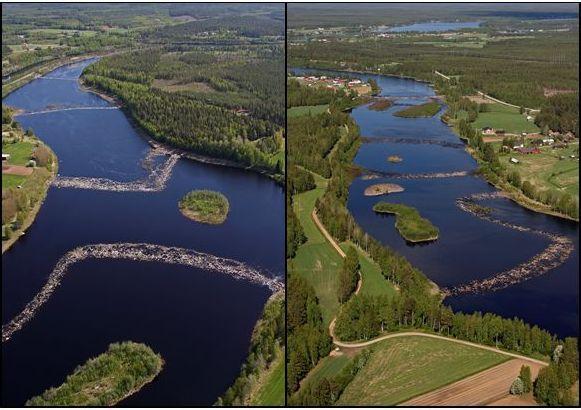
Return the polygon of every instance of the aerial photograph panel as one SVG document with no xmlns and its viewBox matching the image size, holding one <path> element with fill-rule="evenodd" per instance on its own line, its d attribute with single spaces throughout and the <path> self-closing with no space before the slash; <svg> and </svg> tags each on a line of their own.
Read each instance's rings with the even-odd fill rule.
<svg viewBox="0 0 581 410">
<path fill-rule="evenodd" d="M 34 406 L 141 406 L 284 405 L 284 307 L 285 57 L 285 4 L 57 3 L 2 3 L 2 405 L 7 407 Z"/>
<path fill-rule="evenodd" d="M 287 403 L 292 406 L 570 406 L 579 404 L 579 102 L 579 4 L 415 3 L 289 3 L 287 7 L 287 134 L 288 142 L 287 225 Z"/>
</svg>

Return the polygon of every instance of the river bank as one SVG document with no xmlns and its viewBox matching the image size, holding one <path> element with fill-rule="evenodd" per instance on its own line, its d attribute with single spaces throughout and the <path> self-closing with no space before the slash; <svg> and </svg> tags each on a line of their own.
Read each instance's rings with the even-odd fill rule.
<svg viewBox="0 0 581 410">
<path fill-rule="evenodd" d="M 144 138 L 153 148 L 161 147 L 179 152 L 182 157 L 206 164 L 240 169 L 257 173 L 271 179 L 281 186 L 285 186 L 285 180 L 284 175 L 276 174 L 266 170 L 242 164 L 231 160 L 218 158 L 196 153 L 155 140 L 140 124 L 138 119 L 134 115 L 132 111 L 118 99 L 115 95 L 107 93 L 94 87 L 87 86 L 83 80 L 83 76 L 81 76 L 79 81 L 84 91 L 92 93 L 117 106 L 125 113 L 128 120 L 134 127 L 140 136 Z"/>
<path fill-rule="evenodd" d="M 46 144 L 39 139 L 44 147 L 46 147 L 50 154 L 51 158 L 51 164 L 52 164 L 49 176 L 42 184 L 42 191 L 39 198 L 27 214 L 19 228 L 13 231 L 11 237 L 6 240 L 2 240 L 2 255 L 13 246 L 20 237 L 24 235 L 26 231 L 32 225 L 46 198 L 50 186 L 58 174 L 58 158 L 52 149 Z"/>
<path fill-rule="evenodd" d="M 531 211 L 548 215 L 562 219 L 572 221 L 579 223 L 579 219 L 574 218 L 570 216 L 554 210 L 549 206 L 528 197 L 523 194 L 522 191 L 513 186 L 508 182 L 503 180 L 499 177 L 493 178 L 491 174 L 479 172 L 479 175 L 491 185 L 506 195 L 506 197 L 515 203 Z M 465 151 L 471 155 L 471 157 L 477 161 L 479 165 L 486 163 L 481 157 L 476 150 L 467 145 L 466 146 Z M 466 142 L 465 138 L 460 137 L 457 128 L 453 126 L 450 128 L 458 135 L 461 140 Z"/>
</svg>

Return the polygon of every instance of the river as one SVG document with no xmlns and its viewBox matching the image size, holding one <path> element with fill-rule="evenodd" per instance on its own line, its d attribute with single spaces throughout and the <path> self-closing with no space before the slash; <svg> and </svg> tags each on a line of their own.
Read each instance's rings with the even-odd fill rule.
<svg viewBox="0 0 581 410">
<path fill-rule="evenodd" d="M 383 177 L 376 179 L 356 178 L 349 189 L 348 209 L 365 231 L 403 255 L 441 287 L 452 287 L 475 280 L 481 280 L 524 263 L 545 249 L 551 243 L 547 237 L 502 226 L 474 216 L 460 209 L 456 203 L 457 199 L 480 193 L 492 193 L 497 191 L 483 179 L 471 173 L 477 169 L 477 163 L 465 150 L 456 134 L 439 119 L 445 107 L 433 118 L 400 118 L 392 114 L 410 105 L 420 104 L 435 96 L 433 89 L 426 83 L 389 76 L 356 74 L 325 70 L 292 70 L 307 73 L 323 73 L 329 75 L 355 76 L 364 80 L 375 79 L 382 90 L 381 95 L 392 98 L 395 105 L 385 111 L 370 111 L 365 104 L 352 110 L 352 116 L 359 126 L 364 141 L 353 162 L 372 173 L 379 173 Z M 517 317 L 555 333 L 562 337 L 578 335 L 579 224 L 530 211 L 505 198 L 495 198 L 477 202 L 493 208 L 491 217 L 530 229 L 546 231 L 562 236 L 572 244 L 572 252 L 563 263 L 543 274 L 500 290 L 448 297 L 444 301 L 456 311 L 472 312 L 477 311 L 496 313 L 505 317 Z M 376 214 L 371 207 L 381 200 L 406 204 L 414 207 L 440 229 L 440 237 L 436 242 L 420 245 L 412 245 L 406 242 L 395 229 L 393 216 Z M 398 183 L 406 191 L 384 197 L 367 197 L 362 194 L 367 186 L 386 182 Z M 467 170 L 468 175 L 461 177 L 406 179 L 398 178 L 398 174 L 423 174 L 446 173 Z M 398 155 L 404 159 L 399 163 L 391 163 L 386 159 L 390 155 Z"/>
<path fill-rule="evenodd" d="M 115 259 L 84 259 L 70 266 L 60 285 L 29 321 L 7 341 L 2 344 L 2 406 L 20 406 L 49 387 L 60 385 L 76 366 L 105 351 L 109 343 L 127 340 L 145 343 L 162 355 L 166 365 L 157 379 L 119 405 L 126 406 L 182 406 L 211 405 L 234 381 L 247 354 L 252 330 L 271 291 L 268 287 L 203 268 L 166 263 L 162 260 L 145 262 L 119 258 Z M 57 261 L 74 248 L 91 244 L 143 243 L 182 248 L 241 262 L 270 278 L 284 278 L 284 191 L 270 179 L 248 171 L 179 159 L 165 185 L 151 192 L 117 192 L 51 187 L 35 222 L 2 258 L 2 300 L 3 326 L 11 321 L 44 286 Z M 103 99 L 80 88 L 77 79 L 92 60 L 60 68 L 24 86 L 4 99 L 5 104 L 24 110 L 25 114 L 17 118 L 24 128 L 30 128 L 55 151 L 59 159 L 59 177 L 92 177 L 128 182 L 146 178 L 147 172 L 141 162 L 152 149 L 122 112 Z M 185 218 L 176 205 L 183 195 L 193 189 L 220 190 L 230 201 L 230 212 L 225 223 L 218 226 L 204 225 Z M 55 112 L 26 115 L 47 109 Z M 156 164 L 167 157 L 153 158 Z"/>
</svg>

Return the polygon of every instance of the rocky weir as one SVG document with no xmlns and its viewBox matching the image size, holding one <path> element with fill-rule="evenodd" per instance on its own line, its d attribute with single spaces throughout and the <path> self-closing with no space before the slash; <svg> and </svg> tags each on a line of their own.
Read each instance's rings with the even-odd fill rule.
<svg viewBox="0 0 581 410">
<path fill-rule="evenodd" d="M 73 264 L 88 259 L 119 259 L 143 262 L 159 262 L 193 267 L 207 271 L 226 275 L 237 280 L 244 280 L 260 286 L 266 286 L 274 293 L 284 289 L 284 284 L 280 279 L 268 276 L 259 270 L 242 262 L 189 249 L 144 243 L 114 243 L 112 244 L 95 244 L 78 247 L 68 252 L 59 259 L 49 276 L 47 282 L 31 301 L 27 304 L 23 310 L 8 323 L 2 326 L 2 342 L 8 341 L 15 333 L 21 329 L 34 317 L 36 313 L 48 300 L 59 286 Z"/>
<path fill-rule="evenodd" d="M 519 225 L 498 219 L 492 216 L 489 208 L 480 206 L 475 202 L 483 200 L 503 198 L 507 197 L 501 192 L 493 192 L 491 193 L 479 193 L 457 199 L 456 204 L 460 209 L 479 218 L 506 228 L 541 236 L 549 240 L 549 245 L 543 250 L 526 261 L 510 269 L 496 273 L 484 279 L 474 280 L 464 284 L 442 289 L 442 293 L 446 296 L 453 296 L 497 291 L 527 280 L 543 275 L 564 263 L 574 251 L 574 245 L 570 239 L 564 236 Z"/>
<path fill-rule="evenodd" d="M 68 188 L 120 192 L 158 192 L 164 190 L 181 155 L 171 150 L 159 147 L 151 150 L 141 163 L 143 167 L 149 174 L 144 178 L 136 181 L 126 182 L 122 182 L 104 178 L 78 177 L 58 177 L 54 180 L 52 185 L 58 188 Z M 161 156 L 168 157 L 159 165 L 154 165 L 155 159 Z"/>
</svg>

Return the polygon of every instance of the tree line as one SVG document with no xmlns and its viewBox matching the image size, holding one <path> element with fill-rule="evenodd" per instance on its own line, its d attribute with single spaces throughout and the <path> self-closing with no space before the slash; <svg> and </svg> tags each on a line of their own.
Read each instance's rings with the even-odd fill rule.
<svg viewBox="0 0 581 410">
<path fill-rule="evenodd" d="M 86 84 L 118 98 L 136 121 L 142 127 L 156 140 L 200 154 L 234 161 L 238 163 L 275 173 L 282 171 L 282 167 L 274 157 L 270 145 L 258 142 L 262 139 L 274 139 L 280 128 L 279 124 L 269 119 L 262 119 L 252 115 L 241 114 L 230 107 L 212 104 L 191 94 L 170 92 L 152 86 L 154 78 L 173 78 L 173 71 L 187 63 L 172 57 L 167 60 L 163 52 L 156 50 L 148 50 L 105 58 L 86 69 L 83 78 Z M 253 81 L 259 82 L 258 74 Z M 243 65 L 239 69 L 249 69 Z M 274 79 L 272 83 L 276 84 L 278 80 Z"/>
</svg>

